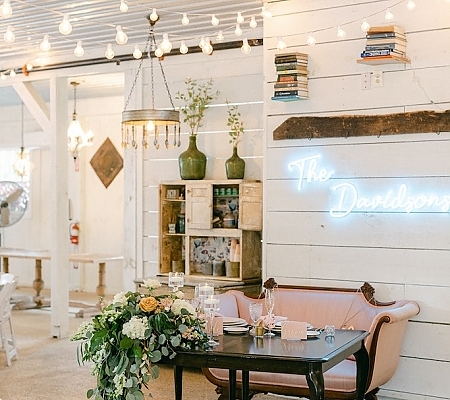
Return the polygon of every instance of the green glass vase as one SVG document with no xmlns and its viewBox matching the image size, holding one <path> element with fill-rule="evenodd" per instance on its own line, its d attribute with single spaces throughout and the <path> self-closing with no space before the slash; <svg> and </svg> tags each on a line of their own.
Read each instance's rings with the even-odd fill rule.
<svg viewBox="0 0 450 400">
<path fill-rule="evenodd" d="M 206 172 L 206 164 L 207 160 L 205 154 L 197 149 L 196 139 L 196 135 L 192 135 L 188 138 L 190 139 L 188 149 L 179 155 L 179 167 L 181 179 L 186 180 L 199 180 L 204 179 Z"/>
<path fill-rule="evenodd" d="M 226 170 L 226 174 L 228 179 L 243 179 L 245 171 L 245 161 L 241 158 L 239 156 L 237 152 L 237 146 L 233 146 L 233 155 L 227 160 L 225 164 Z"/>
</svg>

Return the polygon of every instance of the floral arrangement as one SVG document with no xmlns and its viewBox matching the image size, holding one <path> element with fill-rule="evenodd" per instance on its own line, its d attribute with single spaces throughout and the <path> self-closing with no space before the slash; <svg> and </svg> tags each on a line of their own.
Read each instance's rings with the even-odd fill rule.
<svg viewBox="0 0 450 400">
<path fill-rule="evenodd" d="M 92 375 L 97 376 L 97 388 L 87 390 L 87 397 L 96 400 L 144 400 L 143 387 L 148 388 L 149 378 L 157 378 L 159 371 L 157 364 L 163 357 L 174 358 L 178 349 L 206 348 L 208 339 L 205 330 L 206 320 L 201 316 L 197 316 L 194 306 L 182 298 L 185 296 L 180 291 L 166 295 L 155 296 L 151 293 L 161 285 L 157 280 L 144 280 L 143 286 L 148 292 L 144 294 L 137 292 L 122 292 L 115 295 L 111 303 L 106 306 L 99 315 L 95 316 L 91 321 L 83 322 L 76 332 L 72 335 L 71 340 L 83 342 L 78 346 L 78 363 L 93 361 Z"/>
<path fill-rule="evenodd" d="M 242 116 L 238 110 L 238 106 L 236 105 L 230 106 L 227 100 L 227 109 L 228 115 L 227 126 L 230 128 L 229 133 L 230 138 L 229 143 L 236 147 L 241 140 L 241 137 L 244 133 L 244 125 L 240 118 Z"/>
<path fill-rule="evenodd" d="M 185 80 L 187 92 L 183 93 L 177 92 L 176 98 L 183 101 L 185 105 L 181 110 L 181 112 L 184 116 L 184 122 L 187 123 L 190 129 L 190 136 L 196 136 L 199 128 L 204 117 L 205 110 L 212 100 L 218 96 L 219 92 L 212 92 L 213 79 L 209 79 L 206 83 L 200 84 L 195 79 L 189 78 Z"/>
</svg>

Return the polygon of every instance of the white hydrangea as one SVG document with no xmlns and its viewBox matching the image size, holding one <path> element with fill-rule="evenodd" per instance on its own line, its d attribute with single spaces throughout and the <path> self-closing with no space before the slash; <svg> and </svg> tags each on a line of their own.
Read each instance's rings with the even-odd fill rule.
<svg viewBox="0 0 450 400">
<path fill-rule="evenodd" d="M 132 339 L 138 339 L 143 340 L 145 337 L 145 331 L 148 326 L 148 321 L 147 317 L 140 318 L 133 315 L 129 321 L 123 324 L 122 333 Z"/>
<path fill-rule="evenodd" d="M 119 398 L 121 397 L 123 393 L 123 389 L 125 385 L 127 380 L 125 374 L 123 373 L 119 375 L 116 374 L 113 379 L 114 381 L 115 386 L 115 390 L 114 392 L 118 399 Z"/>
<path fill-rule="evenodd" d="M 172 305 L 171 310 L 175 315 L 181 315 L 181 309 L 186 309 L 190 314 L 195 315 L 195 309 L 191 304 L 184 300 L 180 299 L 176 298 L 178 299 L 175 299 Z"/>
<path fill-rule="evenodd" d="M 174 293 L 175 297 L 179 298 L 180 299 L 184 299 L 185 296 L 183 292 L 182 291 L 178 291 Z"/>
<path fill-rule="evenodd" d="M 147 288 L 149 290 L 153 290 L 158 288 L 161 287 L 161 283 L 157 280 L 153 279 L 147 279 L 143 281 L 143 287 Z"/>
<path fill-rule="evenodd" d="M 77 331 L 72 335 L 71 340 L 78 340 L 83 339 L 87 337 L 88 332 L 94 332 L 94 325 L 92 321 L 85 321 L 80 324 L 80 325 Z"/>
<path fill-rule="evenodd" d="M 126 304 L 127 300 L 127 292 L 118 292 L 114 297 L 112 301 L 112 304 L 120 303 L 121 305 Z"/>
</svg>

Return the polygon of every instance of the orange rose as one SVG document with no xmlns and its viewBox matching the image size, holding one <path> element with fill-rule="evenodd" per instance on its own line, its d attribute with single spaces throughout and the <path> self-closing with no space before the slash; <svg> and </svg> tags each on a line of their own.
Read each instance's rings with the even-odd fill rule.
<svg viewBox="0 0 450 400">
<path fill-rule="evenodd" d="M 140 300 L 139 305 L 140 309 L 145 312 L 149 312 L 153 311 L 157 308 L 158 304 L 158 301 L 153 297 L 145 297 Z"/>
</svg>

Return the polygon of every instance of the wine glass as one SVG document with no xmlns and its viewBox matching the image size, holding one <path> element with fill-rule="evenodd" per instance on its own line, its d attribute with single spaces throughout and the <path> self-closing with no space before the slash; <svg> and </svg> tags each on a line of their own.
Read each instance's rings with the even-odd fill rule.
<svg viewBox="0 0 450 400">
<path fill-rule="evenodd" d="M 199 306 L 202 312 L 204 311 L 205 307 L 204 300 L 209 296 L 213 295 L 214 293 L 214 287 L 212 283 L 203 283 L 198 285 L 198 287 L 196 287 L 196 292 L 198 288 L 198 292 Z"/>
<path fill-rule="evenodd" d="M 263 304 L 260 302 L 251 302 L 249 305 L 249 310 L 250 318 L 252 319 L 253 323 L 253 327 L 251 331 L 250 332 L 251 334 L 255 333 L 255 326 L 257 322 L 262 315 L 263 308 Z"/>
<path fill-rule="evenodd" d="M 173 293 L 177 292 L 180 288 L 184 286 L 184 273 L 182 272 L 169 272 L 169 275 L 168 286 L 173 288 Z"/>
<path fill-rule="evenodd" d="M 214 332 L 214 313 L 220 309 L 220 301 L 218 295 L 208 295 L 204 300 L 204 307 L 205 311 L 209 316 L 209 329 L 208 340 L 207 344 L 212 347 L 219 345 L 219 342 L 215 341 L 213 336 Z"/>
<path fill-rule="evenodd" d="M 271 337 L 275 335 L 272 331 L 271 331 L 274 320 L 273 314 L 274 304 L 275 306 L 274 290 L 266 290 L 265 293 L 265 303 L 268 314 L 268 321 L 267 325 L 268 327 L 268 331 L 263 335 Z"/>
</svg>

